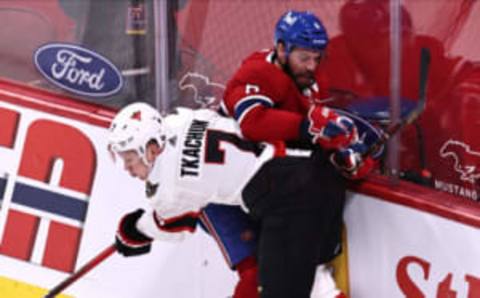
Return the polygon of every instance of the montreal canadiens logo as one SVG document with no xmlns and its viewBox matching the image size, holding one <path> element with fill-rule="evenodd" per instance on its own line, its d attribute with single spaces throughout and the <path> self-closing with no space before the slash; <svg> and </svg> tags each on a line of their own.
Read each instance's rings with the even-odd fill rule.
<svg viewBox="0 0 480 298">
<path fill-rule="evenodd" d="M 119 71 L 109 60 L 97 53 L 77 45 L 70 44 L 52 43 L 43 46 L 37 49 L 34 55 L 34 61 L 37 68 L 48 80 L 59 87 L 67 90 L 73 93 L 93 97 L 106 97 L 116 93 L 123 87 L 123 79 Z"/>
</svg>

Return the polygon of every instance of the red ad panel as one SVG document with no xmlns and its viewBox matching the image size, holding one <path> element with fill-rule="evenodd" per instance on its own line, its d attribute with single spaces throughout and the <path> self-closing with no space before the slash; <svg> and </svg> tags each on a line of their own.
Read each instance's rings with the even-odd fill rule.
<svg viewBox="0 0 480 298">
<path fill-rule="evenodd" d="M 0 253 L 9 256 L 28 261 L 30 259 L 35 241 L 39 222 L 39 217 L 13 210 L 8 211 L 8 217 L 3 239 L 0 248 Z"/>
<path fill-rule="evenodd" d="M 50 222 L 48 237 L 43 260 L 42 265 L 52 268 L 64 271 L 71 272 L 74 270 L 75 263 L 77 256 L 82 230 L 78 228 L 55 222 Z"/>
</svg>

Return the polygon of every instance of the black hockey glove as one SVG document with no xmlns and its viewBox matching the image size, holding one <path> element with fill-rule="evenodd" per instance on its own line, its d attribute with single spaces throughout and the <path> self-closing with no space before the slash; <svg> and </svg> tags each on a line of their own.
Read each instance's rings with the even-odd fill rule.
<svg viewBox="0 0 480 298">
<path fill-rule="evenodd" d="M 149 252 L 151 248 L 151 243 L 153 239 L 147 236 L 142 233 L 136 228 L 136 224 L 139 219 L 145 211 L 141 209 L 137 209 L 135 212 L 129 213 L 122 217 L 119 224 L 115 239 L 115 245 L 118 252 L 126 257 L 140 255 L 145 254 Z"/>
</svg>

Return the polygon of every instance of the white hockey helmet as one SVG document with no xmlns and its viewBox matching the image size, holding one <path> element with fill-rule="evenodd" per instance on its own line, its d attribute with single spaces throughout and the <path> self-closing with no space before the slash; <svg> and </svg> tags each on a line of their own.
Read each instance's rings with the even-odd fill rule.
<svg viewBox="0 0 480 298">
<path fill-rule="evenodd" d="M 147 103 L 137 102 L 128 105 L 123 108 L 119 112 L 114 118 L 109 128 L 108 149 L 113 155 L 130 150 L 135 150 L 147 165 L 146 154 L 146 148 L 148 143 L 153 140 L 157 142 L 160 147 L 164 147 L 166 138 L 163 123 L 163 119 L 159 112 Z"/>
</svg>

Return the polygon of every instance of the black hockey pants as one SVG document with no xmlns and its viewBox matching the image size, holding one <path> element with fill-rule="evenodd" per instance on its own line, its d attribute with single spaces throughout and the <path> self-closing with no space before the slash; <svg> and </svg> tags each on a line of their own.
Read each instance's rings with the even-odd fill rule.
<svg viewBox="0 0 480 298">
<path fill-rule="evenodd" d="M 345 181 L 337 172 L 323 154 L 319 152 L 310 158 L 290 157 L 276 158 L 266 163 L 247 185 L 242 193 L 244 202 L 249 209 L 252 216 L 260 221 L 260 232 L 258 257 L 259 261 L 259 280 L 262 298 L 309 298 L 315 272 L 316 266 L 329 261 L 337 254 L 340 246 L 340 235 L 345 197 Z"/>
</svg>

